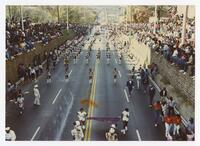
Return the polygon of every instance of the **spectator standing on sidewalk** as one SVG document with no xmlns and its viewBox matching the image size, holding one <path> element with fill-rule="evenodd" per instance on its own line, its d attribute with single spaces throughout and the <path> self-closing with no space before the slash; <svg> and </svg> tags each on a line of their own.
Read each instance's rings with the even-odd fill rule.
<svg viewBox="0 0 200 146">
<path fill-rule="evenodd" d="M 32 81 L 35 80 L 36 80 L 36 72 L 34 68 L 35 67 L 31 67 L 30 73 Z"/>
<path fill-rule="evenodd" d="M 161 105 L 162 109 L 161 116 L 162 114 L 162 121 L 164 121 L 164 118 L 167 114 L 167 105 L 166 101 L 162 101 Z"/>
<path fill-rule="evenodd" d="M 154 89 L 153 85 L 150 84 L 149 89 L 149 107 L 152 107 L 152 103 L 155 95 L 155 87 Z"/>
<path fill-rule="evenodd" d="M 195 131 L 194 128 L 195 130 L 194 125 L 194 119 L 192 118 L 190 118 L 188 123 L 187 124 L 187 128 L 186 126 L 187 130 L 186 128 L 187 136 L 187 140 L 189 141 L 194 140 L 195 133 L 194 135 Z"/>
<path fill-rule="evenodd" d="M 161 101 L 166 101 L 167 97 L 167 92 L 166 87 L 163 87 L 163 88 L 160 92 Z"/>
<path fill-rule="evenodd" d="M 179 135 L 180 133 L 180 125 L 182 121 L 180 114 L 176 114 L 173 118 L 173 135 L 176 136 L 174 135 Z"/>
<path fill-rule="evenodd" d="M 147 88 L 149 84 L 149 80 L 147 76 L 146 79 L 145 77 L 143 81 L 144 93 L 148 92 L 147 91 Z"/>
<path fill-rule="evenodd" d="M 173 121 L 173 118 L 171 117 L 173 117 L 171 113 L 169 113 L 164 117 L 165 127 L 165 136 L 167 139 L 168 140 L 172 140 L 172 136 L 170 134 L 171 129 Z"/>
<path fill-rule="evenodd" d="M 174 110 L 174 109 L 176 105 L 175 99 L 174 101 L 173 97 L 169 97 L 169 99 L 167 101 L 168 108 L 168 112 L 172 112 L 173 114 Z"/>
<path fill-rule="evenodd" d="M 154 103 L 153 106 L 155 118 L 154 122 L 155 120 L 155 125 L 153 126 L 157 127 L 159 122 L 159 119 L 161 115 L 161 106 L 160 101 L 158 101 Z"/>
<path fill-rule="evenodd" d="M 129 92 L 129 97 L 131 97 L 133 88 L 134 88 L 134 83 L 132 79 L 131 78 L 130 76 L 129 79 L 126 84 L 127 87 Z"/>
<path fill-rule="evenodd" d="M 40 105 L 40 93 L 38 89 L 38 87 L 37 83 L 34 87 L 34 94 L 35 98 L 34 101 L 34 105 Z"/>
</svg>

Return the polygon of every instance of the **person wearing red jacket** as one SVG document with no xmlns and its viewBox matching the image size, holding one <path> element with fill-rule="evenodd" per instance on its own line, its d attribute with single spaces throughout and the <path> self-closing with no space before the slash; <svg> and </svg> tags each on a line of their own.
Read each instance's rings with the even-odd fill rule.
<svg viewBox="0 0 200 146">
<path fill-rule="evenodd" d="M 177 115 L 173 117 L 173 129 L 174 127 L 173 131 L 173 135 L 177 135 L 175 134 L 179 135 L 180 133 L 179 134 L 180 126 L 180 125 L 182 121 L 180 114 L 177 114 Z"/>
<path fill-rule="evenodd" d="M 170 130 L 172 126 L 173 122 L 173 115 L 172 117 L 171 113 L 169 113 L 164 117 L 165 127 L 165 135 L 168 140 L 172 140 L 172 138 L 170 134 Z"/>
<path fill-rule="evenodd" d="M 155 120 L 153 121 L 155 121 L 155 125 L 153 126 L 157 127 L 161 113 L 161 106 L 160 101 L 158 101 L 154 103 L 153 106 L 155 116 Z"/>
</svg>

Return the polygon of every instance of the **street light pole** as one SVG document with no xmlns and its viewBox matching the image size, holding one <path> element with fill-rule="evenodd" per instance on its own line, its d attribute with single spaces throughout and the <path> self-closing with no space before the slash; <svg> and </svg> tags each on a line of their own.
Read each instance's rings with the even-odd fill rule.
<svg viewBox="0 0 200 146">
<path fill-rule="evenodd" d="M 67 30 L 69 30 L 69 9 L 67 4 Z"/>
<path fill-rule="evenodd" d="M 20 8 L 21 16 L 21 27 L 24 32 L 24 28 L 23 17 L 23 8 L 21 4 Z"/>
<path fill-rule="evenodd" d="M 60 17 L 59 14 L 60 16 L 59 11 L 59 6 L 57 6 L 57 12 L 58 22 L 60 22 Z"/>
<path fill-rule="evenodd" d="M 185 42 L 185 38 L 186 28 L 186 24 L 188 12 L 188 6 L 187 5 L 185 6 L 184 15 L 182 29 L 182 35 L 180 36 L 182 36 L 181 40 L 181 44 L 184 44 Z"/>
<path fill-rule="evenodd" d="M 157 10 L 157 5 L 155 5 L 155 10 L 154 14 L 155 14 L 154 24 L 154 28 L 153 32 L 155 35 L 156 31 L 156 25 L 158 17 Z"/>
<path fill-rule="evenodd" d="M 128 15 L 127 6 L 125 10 L 126 12 L 126 32 L 127 30 L 127 21 L 128 17 L 127 19 Z"/>
<path fill-rule="evenodd" d="M 9 21 L 10 23 L 12 18 L 11 11 L 11 6 L 8 6 L 9 14 Z"/>
<path fill-rule="evenodd" d="M 108 26 L 108 18 L 107 9 L 105 7 L 105 11 L 106 23 Z"/>
</svg>

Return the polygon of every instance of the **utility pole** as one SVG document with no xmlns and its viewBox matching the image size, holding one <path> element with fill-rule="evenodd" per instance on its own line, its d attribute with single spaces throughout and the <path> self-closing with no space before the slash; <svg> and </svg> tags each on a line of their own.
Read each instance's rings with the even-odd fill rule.
<svg viewBox="0 0 200 146">
<path fill-rule="evenodd" d="M 186 24 L 188 12 L 188 5 L 185 6 L 184 15 L 182 29 L 182 33 L 181 38 L 182 36 L 181 40 L 181 44 L 184 44 L 185 42 L 185 38 L 186 28 Z"/>
<path fill-rule="evenodd" d="M 67 4 L 67 30 L 69 30 L 69 6 Z"/>
<path fill-rule="evenodd" d="M 105 7 L 105 12 L 106 24 L 108 24 L 108 18 L 107 9 Z"/>
<path fill-rule="evenodd" d="M 156 24 L 158 19 L 157 6 L 158 5 L 155 5 L 155 9 L 154 16 L 155 14 L 154 24 L 154 28 L 153 32 L 155 35 L 156 31 Z"/>
<path fill-rule="evenodd" d="M 11 22 L 12 17 L 11 12 L 11 6 L 8 6 L 9 16 L 9 21 Z"/>
<path fill-rule="evenodd" d="M 24 28 L 23 15 L 23 6 L 21 4 L 20 8 L 21 16 L 21 27 L 24 32 Z"/>
<path fill-rule="evenodd" d="M 86 22 L 86 9 L 87 8 L 83 7 L 84 17 L 84 25 Z"/>
<path fill-rule="evenodd" d="M 127 7 L 126 5 L 125 12 L 125 26 L 127 32 L 127 15 L 128 17 L 127 12 Z"/>
<path fill-rule="evenodd" d="M 57 6 L 57 14 L 58 22 L 60 22 L 60 17 L 59 10 L 59 6 Z"/>
</svg>

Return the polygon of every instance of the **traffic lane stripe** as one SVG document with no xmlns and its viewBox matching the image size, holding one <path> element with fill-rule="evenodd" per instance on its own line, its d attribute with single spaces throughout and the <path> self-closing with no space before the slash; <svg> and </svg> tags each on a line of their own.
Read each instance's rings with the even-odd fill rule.
<svg viewBox="0 0 200 146">
<path fill-rule="evenodd" d="M 117 64 L 117 60 L 115 59 L 116 64 Z"/>
<path fill-rule="evenodd" d="M 91 120 L 89 120 L 88 122 L 87 120 L 86 127 L 86 128 L 84 140 L 88 140 L 88 133 L 89 135 L 88 131 L 89 133 L 89 128 Z M 94 88 L 93 85 L 95 84 L 92 84 L 91 90 L 90 94 L 89 99 L 92 100 L 92 96 Z M 89 118 L 91 115 L 91 104 L 89 104 L 88 115 Z M 93 81 L 92 82 L 94 83 L 95 76 L 94 74 Z"/>
<path fill-rule="evenodd" d="M 141 141 L 142 140 L 139 132 L 138 129 L 136 129 L 136 133 L 139 141 Z"/>
<path fill-rule="evenodd" d="M 129 102 L 128 94 L 127 93 L 125 89 L 124 90 L 124 91 L 127 102 Z"/>
<path fill-rule="evenodd" d="M 36 130 L 31 139 L 32 142 L 35 138 L 40 129 L 40 125 Z"/>
<path fill-rule="evenodd" d="M 85 133 L 84 138 L 84 140 L 87 140 L 88 136 L 88 132 L 89 128 L 90 120 L 87 120 Z M 88 115 L 89 118 L 91 114 L 91 104 L 89 104 Z M 93 91 L 93 89 L 92 87 L 90 95 L 89 100 L 91 100 L 91 95 Z"/>
<path fill-rule="evenodd" d="M 118 69 L 118 73 L 121 79 L 122 76 L 121 73 Z"/>
<path fill-rule="evenodd" d="M 72 71 L 72 69 L 69 74 L 69 77 L 71 75 Z"/>
<path fill-rule="evenodd" d="M 57 99 L 59 95 L 62 90 L 63 89 L 60 89 L 57 94 L 52 103 L 53 105 Z"/>
<path fill-rule="evenodd" d="M 97 71 L 96 74 L 94 81 L 94 88 L 92 98 L 93 101 L 95 101 L 96 87 L 96 81 Z M 92 121 L 91 119 L 89 130 L 88 140 L 92 139 L 91 138 L 92 128 Z M 94 110 L 94 106 L 92 106 L 91 115 L 92 117 Z"/>
</svg>

